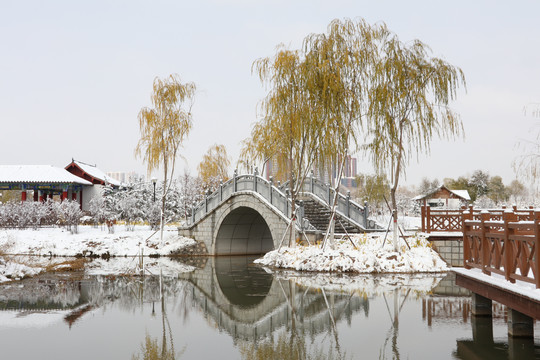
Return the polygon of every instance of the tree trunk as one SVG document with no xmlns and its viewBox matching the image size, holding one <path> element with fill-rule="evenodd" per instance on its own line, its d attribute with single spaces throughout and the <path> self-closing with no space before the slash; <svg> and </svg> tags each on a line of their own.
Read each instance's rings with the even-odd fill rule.
<svg viewBox="0 0 540 360">
<path fill-rule="evenodd" d="M 162 246 L 163 244 L 163 238 L 165 218 L 165 212 L 166 196 L 167 180 L 168 166 L 167 161 L 165 158 L 164 165 L 164 178 L 163 187 L 162 204 L 160 220 L 160 239 Z"/>
<path fill-rule="evenodd" d="M 290 166 L 289 177 L 289 191 L 291 199 L 291 215 L 290 213 L 291 221 L 291 225 L 289 231 L 290 231 L 289 236 L 289 247 L 294 247 L 295 245 L 294 231 L 295 227 L 295 215 L 296 209 L 295 202 L 296 198 L 295 189 L 293 169 L 292 148 L 292 144 L 291 143 L 289 166 Z"/>
<path fill-rule="evenodd" d="M 393 219 L 393 241 L 394 251 L 399 252 L 398 239 L 399 239 L 398 228 L 398 212 L 396 196 L 397 189 L 398 187 L 401 168 L 402 158 L 402 136 L 403 126 L 401 121 L 399 132 L 400 130 L 399 139 L 399 148 L 396 160 L 394 173 L 393 180 L 393 184 L 391 190 L 392 213 Z"/>
</svg>

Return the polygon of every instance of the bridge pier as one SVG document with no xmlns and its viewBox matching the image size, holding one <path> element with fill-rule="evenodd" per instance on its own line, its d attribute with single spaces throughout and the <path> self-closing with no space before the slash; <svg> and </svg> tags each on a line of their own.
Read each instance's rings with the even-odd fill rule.
<svg viewBox="0 0 540 360">
<path fill-rule="evenodd" d="M 530 317 L 518 311 L 508 308 L 508 334 L 510 337 L 529 338 L 534 338 L 534 332 L 533 319 Z"/>
<path fill-rule="evenodd" d="M 540 319 L 540 301 L 526 295 L 520 294 L 501 286 L 496 282 L 492 282 L 484 281 L 469 275 L 470 270 L 458 269 L 454 269 L 456 276 L 456 284 L 469 290 L 472 292 L 472 306 L 471 311 L 473 315 L 473 321 L 484 321 L 479 319 L 484 318 L 492 321 L 492 302 L 495 301 L 506 306 L 508 314 L 508 334 L 509 338 L 534 339 L 534 332 L 533 319 Z M 475 326 L 473 323 L 473 330 Z"/>
<path fill-rule="evenodd" d="M 472 298 L 472 304 L 471 311 L 472 315 L 476 316 L 485 317 L 492 317 L 492 300 L 473 292 L 471 296 Z"/>
</svg>

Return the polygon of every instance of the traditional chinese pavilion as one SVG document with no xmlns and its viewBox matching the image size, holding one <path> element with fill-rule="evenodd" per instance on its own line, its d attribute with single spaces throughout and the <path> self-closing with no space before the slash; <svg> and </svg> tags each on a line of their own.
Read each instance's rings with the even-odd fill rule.
<svg viewBox="0 0 540 360">
<path fill-rule="evenodd" d="M 83 210 L 89 210 L 89 201 L 96 196 L 101 196 L 103 187 L 110 186 L 117 188 L 122 185 L 120 182 L 108 176 L 94 165 L 88 164 L 78 161 L 72 159 L 72 162 L 63 169 L 49 165 L 0 165 L 0 190 L 21 190 L 21 200 L 26 201 L 32 199 L 35 201 L 44 201 L 49 198 L 52 199 L 54 195 L 58 195 L 61 200 L 69 199 L 74 200 L 79 202 Z"/>
</svg>

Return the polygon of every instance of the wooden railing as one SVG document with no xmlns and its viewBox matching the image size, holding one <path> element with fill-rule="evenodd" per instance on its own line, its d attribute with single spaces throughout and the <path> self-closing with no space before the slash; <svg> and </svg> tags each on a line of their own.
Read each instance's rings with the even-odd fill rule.
<svg viewBox="0 0 540 360">
<path fill-rule="evenodd" d="M 530 211 L 527 220 L 521 220 L 526 215 L 510 211 L 502 213 L 500 217 L 487 212 L 482 212 L 477 219 L 473 212 L 467 211 L 463 213 L 463 243 L 464 267 L 468 269 L 473 268 L 481 269 L 483 273 L 488 274 L 495 273 L 504 276 L 506 280 L 513 282 L 520 280 L 535 284 L 536 288 L 540 288 L 540 212 Z"/>
<path fill-rule="evenodd" d="M 503 212 L 511 210 L 516 216 L 518 221 L 532 221 L 534 217 L 534 212 L 533 207 L 526 209 L 518 209 L 514 205 L 510 210 L 503 206 L 501 209 L 494 209 L 484 210 L 474 209 L 472 205 L 468 208 L 464 207 L 460 209 L 451 210 L 447 209 L 432 209 L 428 206 L 421 207 L 421 231 L 423 232 L 430 233 L 435 231 L 450 232 L 459 232 L 463 230 L 463 215 L 465 211 L 472 214 L 473 219 L 480 219 L 480 215 L 482 211 L 487 211 L 491 215 L 490 220 L 503 220 Z"/>
</svg>

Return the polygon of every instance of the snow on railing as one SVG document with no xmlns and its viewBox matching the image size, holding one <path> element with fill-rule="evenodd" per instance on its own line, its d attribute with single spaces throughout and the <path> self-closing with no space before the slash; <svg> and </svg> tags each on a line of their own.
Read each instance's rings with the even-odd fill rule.
<svg viewBox="0 0 540 360">
<path fill-rule="evenodd" d="M 237 192 L 248 191 L 255 192 L 264 198 L 268 203 L 276 208 L 288 219 L 291 215 L 291 210 L 292 206 L 288 186 L 288 182 L 274 184 L 271 177 L 269 181 L 259 176 L 256 169 L 254 174 L 237 175 L 236 169 L 233 178 L 224 183 L 220 184 L 219 188 L 213 193 L 207 194 L 202 202 L 193 208 L 191 216 L 188 220 L 188 225 L 193 225 L 202 219 L 216 208 L 223 202 L 227 200 Z M 369 226 L 367 205 L 366 201 L 363 207 L 351 200 L 349 191 L 346 196 L 340 193 L 338 193 L 336 210 L 338 214 L 351 220 L 366 229 L 374 226 Z M 330 207 L 334 198 L 335 190 L 328 184 L 326 184 L 315 178 L 313 175 L 305 181 L 302 188 L 302 192 L 306 193 L 310 193 L 322 200 Z M 301 220 L 303 217 L 303 212 L 302 205 L 300 202 L 297 215 Z M 299 224 L 303 224 L 302 220 Z"/>
<path fill-rule="evenodd" d="M 501 209 L 486 209 L 488 210 L 474 209 L 471 204 L 469 208 L 463 207 L 460 209 L 432 209 L 428 206 L 421 206 L 421 228 L 422 232 L 430 233 L 434 231 L 453 232 L 459 232 L 463 230 L 463 213 L 466 211 L 472 214 L 473 219 L 480 219 L 480 215 L 481 211 L 488 211 L 491 215 L 491 220 L 503 220 L 503 213 L 508 210 L 504 205 Z M 532 207 L 528 209 L 519 209 L 515 206 L 512 206 L 511 211 L 516 214 L 518 220 L 532 220 L 534 211 Z"/>
<path fill-rule="evenodd" d="M 490 212 L 486 211 L 479 215 L 479 219 L 471 212 L 463 212 L 463 243 L 464 267 L 468 269 L 473 268 L 481 269 L 483 273 L 490 275 L 492 272 L 503 276 L 512 283 L 518 280 L 529 282 L 535 284 L 537 289 L 540 288 L 540 211 L 533 211 L 531 219 L 520 221 L 517 213 L 509 211 L 503 213 L 501 219 L 498 215 L 493 216 Z"/>
</svg>

